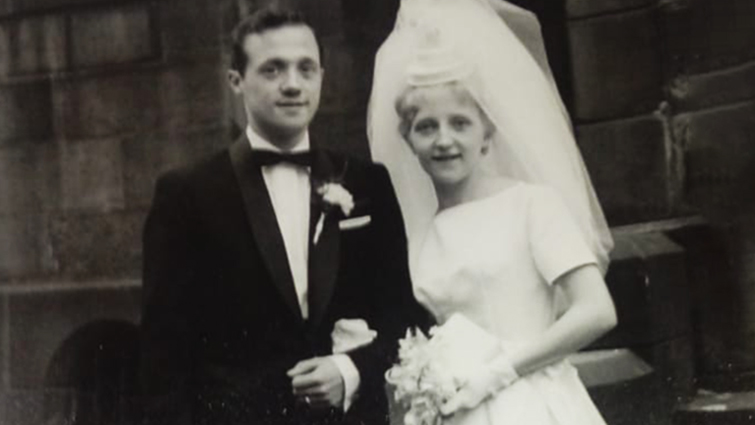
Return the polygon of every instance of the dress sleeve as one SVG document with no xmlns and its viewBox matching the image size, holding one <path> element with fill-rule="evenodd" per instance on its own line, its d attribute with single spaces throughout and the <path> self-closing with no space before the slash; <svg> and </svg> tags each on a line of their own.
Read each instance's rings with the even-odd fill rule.
<svg viewBox="0 0 755 425">
<path fill-rule="evenodd" d="M 536 267 L 540 273 L 549 284 L 553 284 L 558 278 L 567 272 L 581 266 L 589 264 L 598 264 L 595 255 L 589 248 L 583 236 L 567 208 L 557 192 L 550 187 L 532 187 L 528 212 L 528 225 L 529 245 Z"/>
</svg>

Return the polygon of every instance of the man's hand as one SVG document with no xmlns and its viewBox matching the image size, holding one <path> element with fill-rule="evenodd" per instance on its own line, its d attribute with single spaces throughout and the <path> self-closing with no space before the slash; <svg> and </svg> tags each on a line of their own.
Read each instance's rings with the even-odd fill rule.
<svg viewBox="0 0 755 425">
<path fill-rule="evenodd" d="M 315 409 L 323 409 L 334 407 L 342 409 L 344 401 L 344 382 L 339 369 L 329 357 L 316 357 L 299 362 L 287 373 L 292 379 L 293 392 L 296 397 Z"/>
</svg>

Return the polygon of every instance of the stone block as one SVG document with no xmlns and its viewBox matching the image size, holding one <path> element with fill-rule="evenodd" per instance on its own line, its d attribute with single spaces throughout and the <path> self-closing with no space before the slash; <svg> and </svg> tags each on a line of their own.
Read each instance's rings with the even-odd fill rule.
<svg viewBox="0 0 755 425">
<path fill-rule="evenodd" d="M 55 146 L 48 145 L 38 145 L 25 148 L 12 148 L 0 149 L 0 214 L 12 214 L 29 213 L 52 209 L 58 205 L 60 196 L 59 183 L 59 170 Z"/>
<path fill-rule="evenodd" d="M 14 8 L 16 12 L 39 12 L 59 10 L 63 8 L 70 8 L 74 6 L 87 5 L 94 5 L 108 3 L 112 3 L 112 0 L 10 0 L 14 2 Z"/>
<path fill-rule="evenodd" d="M 124 177 L 126 204 L 128 208 L 149 206 L 153 196 L 154 187 L 157 177 L 167 170 L 208 157 L 213 153 L 225 149 L 231 142 L 228 128 L 222 127 L 214 127 L 181 133 L 157 133 L 145 135 L 140 135 L 125 139 L 123 143 L 124 151 Z"/>
<path fill-rule="evenodd" d="M 572 64 L 574 99 L 573 113 L 576 120 L 595 120 L 636 115 L 650 111 L 657 107 L 662 98 L 661 41 L 655 18 L 655 10 L 651 9 L 574 21 L 569 24 L 569 40 Z"/>
<path fill-rule="evenodd" d="M 590 388 L 588 392 L 607 423 L 613 425 L 669 425 L 676 406 L 689 395 L 692 375 L 692 359 L 690 355 L 691 342 L 689 338 L 680 338 L 656 345 L 646 349 L 641 353 L 654 368 L 652 373 L 640 378 L 615 384 Z M 670 363 L 676 369 L 666 369 L 664 365 Z M 681 359 L 677 357 L 681 353 L 686 353 L 686 358 Z"/>
<path fill-rule="evenodd" d="M 48 226 L 44 217 L 36 215 L 29 215 L 21 217 L 0 216 L 0 279 L 24 278 L 49 273 L 56 270 L 57 266 L 50 250 L 50 238 Z"/>
<path fill-rule="evenodd" d="M 670 92 L 676 111 L 688 111 L 725 105 L 755 98 L 755 60 L 742 65 L 701 74 L 689 75 L 680 75 L 670 85 Z"/>
<path fill-rule="evenodd" d="M 11 142 L 21 140 L 44 140 L 52 137 L 54 133 L 50 84 L 46 81 L 34 81 L 34 82 L 0 86 L 0 131 L 0 146 L 7 145 Z"/>
<path fill-rule="evenodd" d="M 606 280 L 617 310 L 618 326 L 612 331 L 593 345 L 597 348 L 610 348 L 631 347 L 654 344 L 673 339 L 689 334 L 691 330 L 691 317 L 689 295 L 689 283 L 686 276 L 684 250 L 661 233 L 629 233 L 627 234 L 615 234 L 615 248 L 611 255 L 612 261 Z"/>
<path fill-rule="evenodd" d="M 25 18 L 17 20 L 8 20 L 0 23 L 0 52 L 3 58 L 2 75 L 23 75 L 62 70 L 66 65 L 66 28 L 65 15 L 44 15 Z"/>
<path fill-rule="evenodd" d="M 10 384 L 13 389 L 20 390 L 40 389 L 44 387 L 45 377 L 51 358 L 63 341 L 78 329 L 87 324 L 99 320 L 122 320 L 135 323 L 139 320 L 140 292 L 139 287 L 128 282 L 106 282 L 83 289 L 76 288 L 78 283 L 66 288 L 64 283 L 51 282 L 38 288 L 29 287 L 27 292 L 20 291 L 9 295 L 10 343 Z"/>
<path fill-rule="evenodd" d="M 160 1 L 159 7 L 160 37 L 162 48 L 168 60 L 185 57 L 191 57 L 209 51 L 215 51 L 221 48 L 226 33 L 231 31 L 223 28 L 223 21 L 224 3 L 211 0 L 204 0 L 194 1 L 191 7 L 186 7 L 185 1 L 177 0 Z"/>
<path fill-rule="evenodd" d="M 666 133 L 663 120 L 655 116 L 647 116 L 632 119 L 578 126 L 576 132 L 578 143 L 596 191 L 609 221 L 614 225 L 655 219 L 667 216 L 671 210 L 670 201 L 671 182 L 669 169 L 671 157 L 667 151 Z"/>
<path fill-rule="evenodd" d="M 638 8 L 652 5 L 657 2 L 653 0 L 566 0 L 566 8 L 567 16 L 571 18 L 581 18 L 600 14 L 613 13 L 617 13 L 625 10 Z"/>
<path fill-rule="evenodd" d="M 139 61 L 159 56 L 157 36 L 153 28 L 154 23 L 150 15 L 151 10 L 148 3 L 141 3 L 112 8 L 72 12 L 70 16 L 71 52 L 72 68 L 76 68 L 112 64 L 119 64 Z"/>
<path fill-rule="evenodd" d="M 668 71 L 674 74 L 692 74 L 710 71 L 742 63 L 755 58 L 755 25 L 752 24 L 755 19 L 755 3 L 749 0 L 731 0 L 723 2 L 712 0 L 677 0 L 663 3 L 662 20 L 666 35 L 666 47 L 668 51 L 665 56 L 668 60 Z"/>
<path fill-rule="evenodd" d="M 60 274 L 74 279 L 126 277 L 138 277 L 141 270 L 141 234 L 146 211 L 135 210 L 97 214 L 61 214 L 50 218 L 50 231 L 51 249 Z"/>
<path fill-rule="evenodd" d="M 717 225 L 678 230 L 671 236 L 688 251 L 688 266 L 692 290 L 694 313 L 698 342 L 696 349 L 698 374 L 707 381 L 709 377 L 728 377 L 727 381 L 716 378 L 718 390 L 727 391 L 744 389 L 735 381 L 735 375 L 750 373 L 755 369 L 755 324 L 754 318 L 755 292 L 752 266 L 755 249 L 753 243 L 754 231 L 739 225 Z M 749 379 L 750 388 L 754 379 Z M 740 388 L 725 387 L 734 385 Z"/>
<path fill-rule="evenodd" d="M 3 400 L 2 393 L 9 388 L 10 378 L 10 359 L 9 355 L 10 349 L 9 333 L 10 329 L 9 324 L 9 313 L 7 297 L 4 294 L 0 293 L 0 319 L 3 319 L 0 322 L 0 400 Z M 0 421 L 2 421 L 3 415 L 3 403 L 0 401 Z"/>
<path fill-rule="evenodd" d="M 735 209 L 741 209 L 743 202 L 752 201 L 752 180 L 755 163 L 755 102 L 750 101 L 702 111 L 680 114 L 674 118 L 674 126 L 677 134 L 676 138 L 685 149 L 686 183 L 686 201 L 704 213 L 715 216 L 731 214 Z"/>
<path fill-rule="evenodd" d="M 190 128 L 201 128 L 211 126 L 217 126 L 226 120 L 226 105 L 227 75 L 225 70 L 217 61 L 211 61 L 207 63 L 189 66 L 184 65 L 172 67 L 164 71 L 160 77 L 159 85 L 160 101 L 159 105 L 162 117 L 161 127 L 168 129 L 182 131 Z"/>
<path fill-rule="evenodd" d="M 123 184 L 123 165 L 120 139 L 104 139 L 75 143 L 62 143 L 59 149 L 60 153 L 62 197 L 62 207 L 66 210 L 91 210 L 104 211 L 123 208 L 125 204 Z"/>
<path fill-rule="evenodd" d="M 59 125 L 59 131 L 62 136 L 73 140 L 106 137 L 120 134 L 151 130 L 160 126 L 163 117 L 160 107 L 160 69 L 141 69 L 126 73 L 117 73 L 85 78 L 74 78 L 56 81 L 53 86 L 56 121 Z"/>
</svg>

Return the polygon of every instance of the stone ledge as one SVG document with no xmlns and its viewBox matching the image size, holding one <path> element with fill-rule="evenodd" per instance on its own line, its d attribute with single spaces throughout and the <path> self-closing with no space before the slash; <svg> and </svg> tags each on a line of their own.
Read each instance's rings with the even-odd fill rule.
<svg viewBox="0 0 755 425">
<path fill-rule="evenodd" d="M 693 400 L 682 406 L 674 413 L 674 425 L 734 425 L 755 424 L 755 392 L 725 393 L 718 393 L 700 390 Z"/>
<path fill-rule="evenodd" d="M 681 75 L 672 82 L 669 89 L 675 109 L 683 112 L 719 106 L 736 102 L 744 101 L 755 98 L 755 60 L 741 65 L 699 74 L 687 75 Z"/>
</svg>

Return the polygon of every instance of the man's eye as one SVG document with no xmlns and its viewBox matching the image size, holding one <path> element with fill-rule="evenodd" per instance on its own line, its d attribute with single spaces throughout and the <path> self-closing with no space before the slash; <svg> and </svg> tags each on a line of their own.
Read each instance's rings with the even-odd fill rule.
<svg viewBox="0 0 755 425">
<path fill-rule="evenodd" d="M 265 66 L 260 69 L 260 72 L 263 76 L 268 77 L 272 77 L 277 76 L 279 72 L 279 68 L 272 66 Z"/>
</svg>

